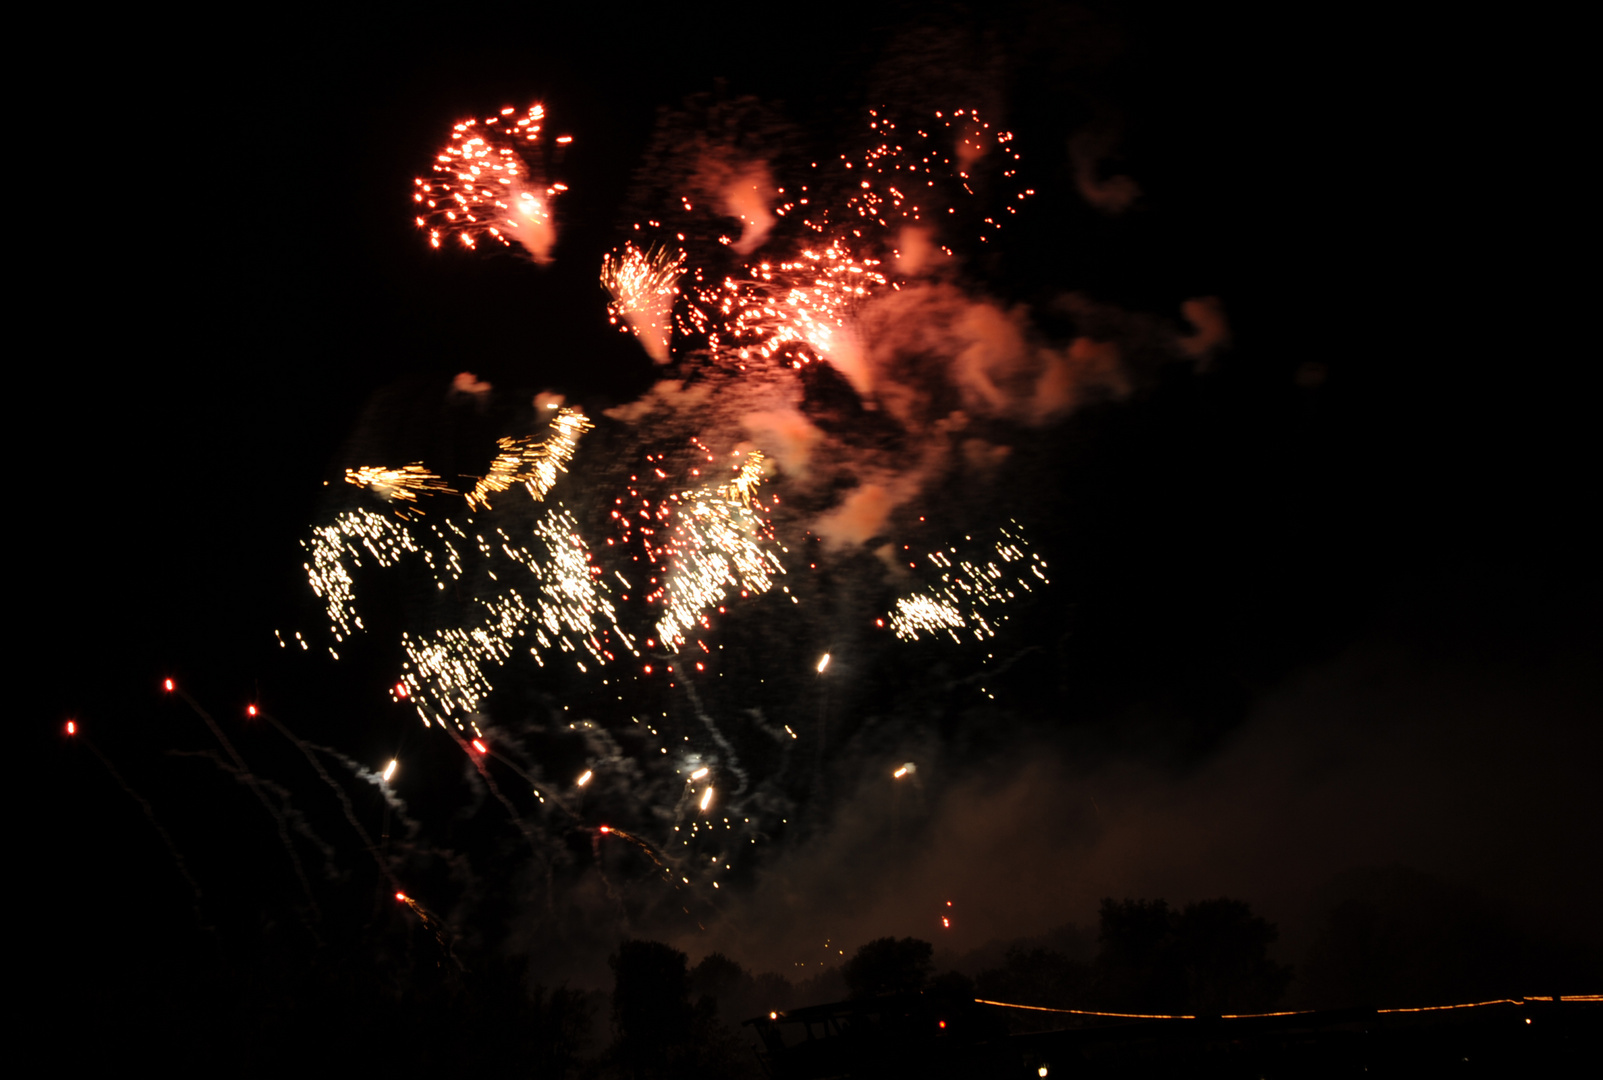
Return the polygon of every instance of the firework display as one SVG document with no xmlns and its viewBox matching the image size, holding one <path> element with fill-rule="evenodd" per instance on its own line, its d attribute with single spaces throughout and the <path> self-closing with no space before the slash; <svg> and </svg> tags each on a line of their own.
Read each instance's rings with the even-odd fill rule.
<svg viewBox="0 0 1603 1080">
<path fill-rule="evenodd" d="M 506 558 L 526 573 L 508 576 L 504 589 L 474 599 L 483 618 L 478 626 L 442 628 L 422 637 L 403 632 L 402 643 L 407 660 L 396 694 L 411 699 L 425 725 L 433 718 L 453 717 L 460 728 L 492 689 L 484 668 L 503 664 L 518 644 L 543 667 L 549 654 L 583 653 L 597 666 L 614 658 L 613 648 L 634 652 L 633 642 L 617 625 L 617 615 L 610 597 L 612 588 L 594 565 L 576 531 L 572 516 L 559 505 L 534 528 L 538 554 L 498 529 L 493 541 L 475 535 L 474 544 L 487 559 Z M 586 671 L 586 660 L 575 658 L 577 670 Z M 531 602 L 519 589 L 519 584 L 534 596 Z M 491 569 L 487 573 L 499 583 L 499 576 Z"/>
<path fill-rule="evenodd" d="M 636 223 L 633 237 L 603 259 L 600 276 L 610 322 L 635 336 L 652 361 L 687 373 L 731 371 L 720 400 L 673 379 L 658 390 L 674 415 L 711 407 L 701 429 L 644 443 L 605 498 L 608 533 L 588 531 L 596 493 L 563 478 L 599 469 L 585 458 L 586 432 L 643 424 L 645 403 L 598 419 L 541 398 L 534 406 L 543 433 L 501 436 L 489 468 L 464 489 L 468 512 L 409 525 L 410 516 L 347 508 L 313 533 L 307 579 L 326 609 L 335 645 L 366 628 L 355 604 L 355 574 L 366 559 L 390 570 L 409 560 L 438 602 L 436 612 L 403 628 L 392 698 L 410 705 L 426 726 L 448 729 L 533 846 L 540 842 L 490 768 L 492 758 L 513 771 L 544 812 L 582 823 L 586 805 L 629 780 L 632 825 L 588 825 L 638 846 L 677 888 L 720 887 L 737 850 L 784 826 L 789 800 L 777 798 L 793 743 L 807 741 L 805 722 L 773 723 L 720 688 L 723 677 L 752 678 L 729 665 L 720 619 L 744 619 L 750 606 L 806 626 L 812 614 L 787 579 L 818 570 L 818 554 L 803 554 L 830 532 L 831 517 L 885 516 L 913 493 L 906 482 L 864 485 L 809 529 L 805 518 L 781 514 L 783 481 L 798 468 L 793 448 L 776 442 L 777 458 L 719 426 L 718 416 L 784 416 L 782 403 L 807 367 L 825 362 L 853 375 L 859 310 L 917 284 L 932 251 L 949 257 L 962 236 L 981 243 L 1032 192 L 1019 186 L 1012 137 L 963 109 L 900 123 L 870 112 L 866 147 L 783 187 L 759 164 L 721 168 L 734 186 L 719 204 L 746 223 L 738 242 L 715 220 L 698 224 L 691 198 L 679 197 L 680 217 Z M 530 166 L 546 115 L 536 107 L 461 123 L 414 195 L 433 247 L 453 236 L 470 249 L 487 236 L 541 258 L 554 186 L 541 187 Z M 958 643 L 995 637 L 1008 604 L 1046 582 L 1044 564 L 1012 521 L 987 545 L 969 536 L 903 562 L 926 583 L 886 599 L 874 623 L 905 643 L 940 634 Z M 554 676 L 553 663 L 614 702 L 613 713 L 565 725 L 588 749 L 567 790 L 546 778 L 538 755 L 501 730 L 501 754 L 488 749 L 498 683 Z M 418 495 L 450 489 L 419 462 L 402 469 L 352 468 L 348 482 L 414 509 Z M 754 772 L 746 757 L 771 758 L 752 735 L 771 740 L 780 757 Z M 818 679 L 837 678 L 826 649 L 809 663 Z M 978 192 L 1011 184 L 1000 208 Z M 521 484 L 532 502 L 497 498 Z M 635 751 L 618 741 L 646 736 Z M 677 716 L 695 719 L 699 738 Z M 576 514 L 557 495 L 583 504 Z"/>
<path fill-rule="evenodd" d="M 1339 914 L 1357 901 L 1401 934 L 1440 907 L 1479 934 L 1486 902 L 1502 913 L 1491 942 L 1543 991 L 1583 990 L 1586 921 L 1570 859 L 1591 691 L 1574 575 L 1560 565 L 1534 584 L 1506 543 L 1416 512 L 1392 529 L 1419 440 L 1370 437 L 1416 421 L 1381 374 L 1425 361 L 1337 347 L 1307 298 L 1341 294 L 1352 267 L 1294 242 L 1302 210 L 1369 222 L 1365 192 L 1331 172 L 1264 179 L 1262 158 L 1329 82 L 1310 68 L 1302 96 L 1211 12 L 1157 19 L 1056 4 L 946 12 L 893 6 L 836 14 L 798 9 L 786 25 L 663 8 L 335 19 L 207 49 L 186 34 L 189 61 L 129 118 L 133 154 L 100 161 L 101 108 L 57 118 L 91 137 L 46 159 L 143 177 L 140 233 L 173 257 L 77 274 L 113 361 L 35 455 L 79 484 L 64 522 L 40 514 L 21 568 L 48 622 L 30 637 L 27 686 L 43 688 L 49 772 L 25 790 L 45 836 L 33 899 L 62 946 L 37 964 L 61 1044 L 96 1061 L 369 1071 L 733 1077 L 794 1071 L 836 1044 L 792 1046 L 807 1017 L 855 1021 L 923 978 L 917 1009 L 878 1034 L 928 1050 L 835 1062 L 846 1072 L 1059 1075 L 1103 1041 L 1096 1016 L 1237 1016 L 1295 960 L 1289 1009 L 1339 1007 L 1350 990 Z M 1456 995 L 1462 949 L 1443 939 L 1439 990 L 1396 972 L 1409 994 Z M 989 1070 L 952 1052 L 964 1040 L 1023 1059 Z M 1421 579 L 1409 552 L 1423 544 L 1454 563 Z M 1220 961 L 1179 988 L 1169 960 Z M 1125 946 L 1162 935 L 1156 968 Z M 156 360 L 118 363 L 131 338 Z"/>
<path fill-rule="evenodd" d="M 854 673 L 889 651 L 963 644 L 998 636 L 1007 605 L 1045 583 L 1044 564 L 1014 522 L 990 539 L 942 537 L 915 511 L 961 462 L 984 458 L 963 415 L 875 389 L 876 319 L 895 318 L 897 297 L 947 296 L 951 269 L 932 262 L 983 240 L 1029 191 L 1012 191 L 997 210 L 997 188 L 1017 179 L 1010 136 L 964 111 L 898 124 L 871 113 L 861 150 L 783 178 L 761 161 L 720 159 L 693 199 L 662 191 L 665 214 L 636 223 L 602 263 L 597 305 L 665 375 L 633 403 L 586 409 L 541 392 L 492 432 L 469 424 L 446 460 L 479 462 L 472 475 L 446 477 L 439 462 L 349 463 L 304 544 L 306 577 L 328 637 L 289 627 L 274 633 L 283 649 L 384 666 L 389 699 L 422 722 L 433 754 L 459 755 L 475 798 L 500 807 L 551 912 L 560 907 L 558 883 L 598 882 L 621 926 L 642 917 L 708 926 L 822 783 L 852 708 Z M 545 113 L 540 105 L 459 123 L 412 196 L 429 245 L 481 249 L 483 240 L 543 262 L 555 239 L 549 202 L 564 186 L 542 179 Z M 303 740 L 252 701 L 246 715 L 280 731 L 337 801 L 341 820 L 399 901 L 449 951 L 460 924 L 423 906 L 419 868 L 455 857 L 425 843 L 395 785 L 426 774 L 393 744 L 367 763 Z M 318 922 L 314 853 L 331 867 L 332 846 L 311 834 L 287 792 L 256 775 L 205 710 L 186 696 L 226 751 L 207 760 L 256 795 L 293 867 L 302 921 Z M 860 395 L 856 411 L 902 427 L 895 436 L 821 427 L 809 410 L 807 381 L 833 369 Z M 452 384 L 448 406 L 490 416 L 491 384 L 464 373 Z M 365 821 L 359 797 L 383 799 L 384 822 Z M 936 363 L 917 378 L 963 383 Z M 410 839 L 391 844 L 392 817 Z"/>
<path fill-rule="evenodd" d="M 662 246 L 648 253 L 627 242 L 621 252 L 604 256 L 600 280 L 612 298 L 607 308 L 610 321 L 634 333 L 652 358 L 661 364 L 668 360 L 671 337 L 671 314 L 675 297 L 679 294 L 678 281 L 685 264 L 685 254 Z"/>
</svg>

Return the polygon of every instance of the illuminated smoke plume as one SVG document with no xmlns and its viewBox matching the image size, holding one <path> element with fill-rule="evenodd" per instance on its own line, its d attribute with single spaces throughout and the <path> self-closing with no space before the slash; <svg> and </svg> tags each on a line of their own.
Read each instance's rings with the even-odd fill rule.
<svg viewBox="0 0 1603 1080">
<path fill-rule="evenodd" d="M 468 372 L 460 372 L 452 380 L 451 393 L 458 396 L 476 399 L 482 402 L 492 392 L 492 386 L 489 382 L 478 379 L 475 374 Z"/>
<path fill-rule="evenodd" d="M 732 250 L 744 257 L 762 247 L 776 220 L 768 202 L 776 193 L 776 187 L 766 164 L 756 160 L 733 172 L 722 186 L 722 205 L 727 216 L 737 219 L 741 224 L 741 235 L 731 243 Z"/>
<path fill-rule="evenodd" d="M 1088 204 L 1105 214 L 1118 215 L 1129 209 L 1141 195 L 1140 186 L 1130 177 L 1123 174 L 1104 175 L 1106 162 L 1114 148 L 1116 140 L 1108 131 L 1098 129 L 1077 133 L 1068 143 L 1076 188 Z"/>
</svg>

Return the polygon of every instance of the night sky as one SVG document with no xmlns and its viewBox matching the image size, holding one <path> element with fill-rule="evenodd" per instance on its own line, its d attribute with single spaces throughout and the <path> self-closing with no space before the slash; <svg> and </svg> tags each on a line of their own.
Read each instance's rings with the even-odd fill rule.
<svg viewBox="0 0 1603 1080">
<path fill-rule="evenodd" d="M 28 861 L 10 892 L 51 943 L 46 980 L 64 998 L 113 1009 L 165 963 L 202 965 L 210 932 L 233 956 L 306 932 L 335 943 L 403 915 L 377 907 L 384 887 L 336 802 L 292 744 L 242 712 L 252 701 L 293 730 L 371 770 L 401 760 L 396 789 L 433 853 L 391 863 L 469 955 L 528 954 L 548 985 L 607 986 L 606 957 L 624 935 L 652 937 L 798 980 L 874 937 L 920 936 L 947 962 L 1066 924 L 1094 927 L 1100 898 L 1243 899 L 1280 927 L 1279 959 L 1296 965 L 1332 904 L 1383 881 L 1495 913 L 1550 956 L 1602 948 L 1597 584 L 1588 526 L 1596 484 L 1571 421 L 1573 352 L 1523 315 L 1533 286 L 1498 256 L 1498 103 L 1470 70 L 1429 59 L 1423 28 L 1139 4 L 856 5 L 797 10 L 782 28 L 756 12 L 625 16 L 621 8 L 261 20 L 180 46 L 177 25 L 128 25 L 127 45 L 73 70 L 37 135 L 74 192 L 51 257 L 57 288 L 73 299 L 29 363 L 49 432 L 25 448 L 44 496 L 12 521 L 30 539 L 16 555 L 31 623 L 19 675 L 33 685 L 26 752 L 47 771 L 27 797 Z M 515 793 L 536 846 L 440 731 L 392 700 L 400 632 L 432 617 L 414 577 L 359 576 L 360 609 L 374 629 L 334 661 L 301 565 L 309 529 L 366 497 L 339 481 L 346 466 L 424 460 L 443 473 L 480 473 L 536 392 L 562 393 L 594 418 L 639 398 L 664 376 L 696 383 L 691 363 L 658 369 L 636 341 L 607 324 L 601 257 L 667 200 L 693 152 L 644 168 L 663 109 L 694 129 L 708 102 L 746 103 L 774 124 L 752 151 L 783 185 L 794 162 L 861 150 L 867 108 L 975 107 L 1014 133 L 1023 183 L 1036 191 L 986 250 L 954 242 L 953 265 L 924 306 L 862 316 L 870 352 L 947 302 L 1023 328 L 1031 350 L 1067 356 L 1073 340 L 1111 344 L 1113 374 L 1049 417 L 966 404 L 974 445 L 925 422 L 965 393 L 960 361 L 935 333 L 885 350 L 878 401 L 913 400 L 920 423 L 868 399 L 821 361 L 799 381 L 802 410 L 825 433 L 809 467 L 769 485 L 796 504 L 785 526 L 816 535 L 885 462 L 950 440 L 941 468 L 903 469 L 909 489 L 870 541 L 815 539 L 786 557 L 801 604 L 733 613 L 723 640 L 739 690 L 704 691 L 727 731 L 752 707 L 809 718 L 782 769 L 770 743 L 746 763 L 772 780 L 766 828 L 714 899 L 705 887 L 669 892 L 644 859 L 608 853 L 605 887 L 589 869 L 606 812 L 660 826 L 649 775 L 582 811 L 584 830 Z M 549 266 L 481 248 L 433 252 L 412 223 L 412 178 L 422 176 L 455 121 L 543 102 L 552 132 L 574 142 L 549 168 L 571 189 L 557 202 L 558 240 Z M 884 544 L 928 550 L 1016 519 L 1050 569 L 992 641 L 900 643 L 871 625 L 910 584 L 873 552 Z M 616 710 L 593 677 L 511 668 L 484 705 L 488 720 L 553 784 L 570 784 L 584 749 L 554 732 L 576 716 L 615 726 L 650 706 L 716 757 L 681 688 L 631 686 Z M 621 477 L 646 452 L 678 452 L 690 432 L 730 432 L 751 402 L 655 428 L 606 419 L 555 493 L 586 522 L 602 521 Z M 283 791 L 318 841 L 295 834 L 323 921 L 309 915 L 273 823 L 191 709 L 160 691 L 170 676 L 212 714 L 264 784 Z M 154 827 L 101 761 L 60 734 L 74 718 L 149 805 L 199 887 L 199 906 Z M 1214 296 L 1230 329 L 1190 347 L 1182 303 Z M 332 759 L 360 819 L 376 833 L 385 821 L 377 791 Z M 495 389 L 481 406 L 448 394 L 467 371 Z M 282 650 L 273 631 L 304 631 L 313 648 Z"/>
</svg>

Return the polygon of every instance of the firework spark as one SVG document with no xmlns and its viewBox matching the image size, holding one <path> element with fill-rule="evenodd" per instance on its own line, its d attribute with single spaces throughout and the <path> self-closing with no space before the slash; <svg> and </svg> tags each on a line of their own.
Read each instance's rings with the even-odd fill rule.
<svg viewBox="0 0 1603 1080">
<path fill-rule="evenodd" d="M 699 312 L 697 324 L 705 333 L 710 347 L 742 360 L 781 358 L 795 368 L 829 353 L 854 306 L 888 283 L 876 259 L 855 257 L 839 242 L 804 248 L 795 259 L 754 264 L 740 277 L 726 277 L 718 288 L 698 288 Z"/>
<path fill-rule="evenodd" d="M 364 625 L 355 608 L 354 580 L 351 570 L 361 565 L 363 549 L 382 567 L 391 567 L 397 564 L 403 554 L 416 553 L 419 549 L 410 532 L 387 517 L 369 510 L 358 509 L 339 514 L 332 525 L 313 529 L 312 539 L 301 543 L 311 552 L 311 562 L 304 564 L 312 591 L 325 602 L 333 637 L 340 642 Z"/>
<path fill-rule="evenodd" d="M 560 183 L 544 184 L 536 180 L 528 158 L 539 139 L 544 118 L 544 107 L 535 104 L 521 117 L 513 118 L 516 110 L 509 107 L 483 120 L 466 120 L 453 127 L 451 141 L 438 153 L 433 169 L 435 180 L 415 179 L 414 201 L 418 207 L 417 226 L 428 230 L 431 247 L 439 248 L 452 235 L 471 250 L 486 236 L 509 248 L 515 243 L 537 262 L 547 262 L 556 236 L 549 202 L 566 187 Z"/>
</svg>

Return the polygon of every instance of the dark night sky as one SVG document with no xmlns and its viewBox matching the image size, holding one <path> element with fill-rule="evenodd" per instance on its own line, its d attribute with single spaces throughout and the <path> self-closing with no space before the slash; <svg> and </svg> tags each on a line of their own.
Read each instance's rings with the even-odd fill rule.
<svg viewBox="0 0 1603 1080">
<path fill-rule="evenodd" d="M 37 360 L 53 431 L 26 450 L 50 495 L 17 521 L 44 547 L 23 608 L 43 617 L 23 657 L 46 676 L 26 726 L 47 772 L 35 865 L 56 910 L 84 929 L 64 969 L 144 964 L 192 926 L 183 885 L 132 802 L 56 732 L 74 715 L 157 809 L 220 910 L 252 906 L 225 882 L 276 853 L 247 799 L 163 751 L 208 746 L 200 721 L 155 692 L 172 673 L 228 727 L 256 692 L 302 735 L 374 764 L 399 748 L 447 754 L 383 694 L 389 671 L 376 648 L 343 667 L 285 659 L 271 630 L 316 625 L 297 546 L 375 411 L 417 409 L 379 424 L 398 445 L 444 445 L 424 402 L 465 369 L 508 389 L 556 389 L 599 408 L 631 399 L 654 378 L 642 351 L 607 325 L 594 268 L 612 244 L 657 110 L 715 85 L 760 97 L 815 138 L 857 122 L 869 82 L 924 24 L 999 58 L 986 77 L 1042 189 L 986 287 L 1037 310 L 1063 292 L 1172 321 L 1186 297 L 1220 296 L 1235 338 L 1207 371 L 1167 366 L 1120 403 L 1077 412 L 1038 441 L 1029 491 L 1055 578 L 1012 646 L 1042 645 L 1002 690 L 1007 720 L 956 705 L 927 730 L 899 721 L 863 735 L 805 836 L 775 847 L 709 936 L 672 936 L 693 958 L 713 947 L 786 975 L 826 937 L 847 948 L 882 934 L 933 936 L 933 904 L 955 896 L 968 921 L 939 946 L 955 954 L 1069 921 L 1090 924 L 1100 896 L 1242 897 L 1280 924 L 1289 961 L 1313 934 L 1323 888 L 1342 871 L 1400 863 L 1485 896 L 1556 940 L 1597 944 L 1597 583 L 1577 504 L 1596 500 L 1566 410 L 1569 352 L 1524 324 L 1526 283 L 1493 255 L 1506 224 L 1483 205 L 1502 165 L 1479 156 L 1474 139 L 1502 123 L 1470 73 L 1442 60 L 1434 83 L 1463 84 L 1459 94 L 1418 89 L 1421 31 L 1328 23 L 1321 14 L 1094 4 L 1017 4 L 982 19 L 960 6 L 849 5 L 797 15 L 784 29 L 666 9 L 627 23 L 615 7 L 452 19 L 337 16 L 210 33 L 193 49 L 142 23 L 108 66 L 66 61 L 86 99 L 55 132 L 92 139 L 97 226 L 77 233 L 58 273 L 74 304 Z M 408 220 L 410 185 L 455 119 L 537 99 L 574 142 L 555 265 L 430 253 Z M 1093 117 L 1114 124 L 1143 201 L 1126 215 L 1098 215 L 1075 194 L 1067 145 Z M 911 838 L 887 826 L 880 766 L 914 745 L 934 761 Z M 414 811 L 449 816 L 462 777 L 450 760 L 415 767 Z M 244 734 L 265 775 L 288 775 L 293 761 Z M 477 934 L 516 947 L 516 912 Z"/>
</svg>

